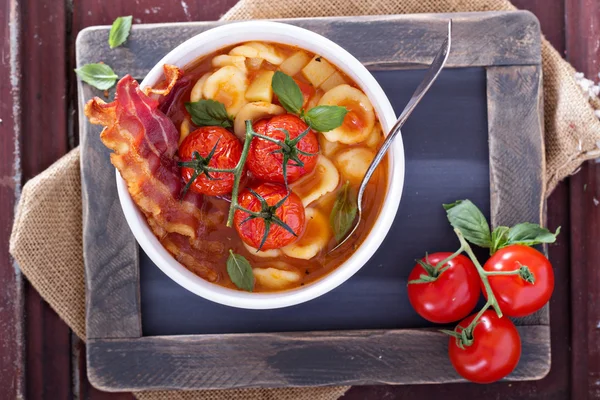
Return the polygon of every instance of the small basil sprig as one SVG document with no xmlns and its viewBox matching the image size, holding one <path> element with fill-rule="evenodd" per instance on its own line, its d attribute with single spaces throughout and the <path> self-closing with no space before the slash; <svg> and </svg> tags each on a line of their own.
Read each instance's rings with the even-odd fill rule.
<svg viewBox="0 0 600 400">
<path fill-rule="evenodd" d="M 520 223 L 512 227 L 500 226 L 491 231 L 488 223 L 485 217 L 477 207 L 469 200 L 460 200 L 450 204 L 444 204 L 448 219 L 453 227 L 461 232 L 466 240 L 481 247 L 489 248 L 491 254 L 502 248 L 510 245 L 519 244 L 530 246 L 545 243 L 554 243 L 560 231 L 560 227 L 553 233 L 537 224 L 531 223 Z"/>
<path fill-rule="evenodd" d="M 214 100 L 207 99 L 203 99 L 196 102 L 189 102 L 185 103 L 186 109 L 190 115 L 194 124 L 199 127 L 204 126 L 220 126 L 225 128 L 229 128 L 233 126 L 233 119 L 228 115 L 224 104 Z"/>
<path fill-rule="evenodd" d="M 338 242 L 343 239 L 352 226 L 352 224 L 357 214 L 357 197 L 354 189 L 350 186 L 350 182 L 347 180 L 338 193 L 330 215 L 330 224 L 333 230 L 335 238 Z"/>
<path fill-rule="evenodd" d="M 251 265 L 245 257 L 235 253 L 230 248 L 229 252 L 230 254 L 227 260 L 227 271 L 230 278 L 235 285 L 240 289 L 252 292 L 254 288 L 254 278 Z"/>
<path fill-rule="evenodd" d="M 131 29 L 132 23 L 132 16 L 125 16 L 116 18 L 111 27 L 108 40 L 108 43 L 111 49 L 119 46 L 124 43 L 127 39 L 129 35 Z"/>
<path fill-rule="evenodd" d="M 110 67 L 103 63 L 92 63 L 83 65 L 81 68 L 75 69 L 76 74 L 85 82 L 94 87 L 101 90 L 106 90 L 113 86 L 118 78 L 118 77 Z"/>
<path fill-rule="evenodd" d="M 272 81 L 272 88 L 282 106 L 289 112 L 300 116 L 313 130 L 321 132 L 326 132 L 341 126 L 348 111 L 345 107 L 328 105 L 318 106 L 310 109 L 306 111 L 302 108 L 304 100 L 301 90 L 293 78 L 280 71 L 276 71 L 273 76 Z"/>
</svg>

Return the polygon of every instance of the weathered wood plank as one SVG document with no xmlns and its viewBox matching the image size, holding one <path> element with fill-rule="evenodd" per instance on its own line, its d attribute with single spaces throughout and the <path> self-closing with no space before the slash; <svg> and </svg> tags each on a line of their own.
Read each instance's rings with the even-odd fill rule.
<svg viewBox="0 0 600 400">
<path fill-rule="evenodd" d="M 19 194 L 21 183 L 20 141 L 21 129 L 21 105 L 19 97 L 21 90 L 21 73 L 19 59 L 21 18 L 19 1 L 11 0 L 3 3 L 0 7 L 0 19 L 3 23 L 5 36 L 2 41 L 2 63 L 0 63 L 0 73 L 3 78 L 0 82 L 0 162 L 0 219 L 2 223 L 0 229 L 0 281 L 2 285 L 0 296 L 0 391 L 6 398 L 23 398 L 25 389 L 24 353 L 25 347 L 23 340 L 24 316 L 24 297 L 22 276 L 10 254 L 8 244 L 14 212 L 15 201 Z"/>
<path fill-rule="evenodd" d="M 487 89 L 490 161 L 491 223 L 495 226 L 503 225 L 508 226 L 523 222 L 545 223 L 545 150 L 543 128 L 543 98 L 541 66 L 512 66 L 508 67 L 487 67 Z M 521 319 L 526 324 L 535 323 L 544 325 L 549 323 L 549 312 L 547 306 L 534 314 Z"/>
<path fill-rule="evenodd" d="M 81 145 L 85 155 L 81 158 L 83 215 L 84 259 L 86 266 L 86 332 L 88 338 L 133 337 L 141 337 L 141 315 L 139 295 L 138 247 L 125 219 L 117 196 L 111 196 L 111 201 L 108 205 L 106 197 L 96 195 L 100 193 L 117 193 L 114 170 L 110 164 L 109 153 L 104 149 L 99 137 L 101 127 L 89 127 L 91 131 L 81 136 Z M 89 88 L 85 88 L 80 83 L 79 88 L 80 96 L 91 97 Z M 84 121 L 85 117 L 80 113 L 79 120 Z"/>
<path fill-rule="evenodd" d="M 370 17 L 298 19 L 285 20 L 285 22 L 309 29 L 331 39 L 349 51 L 368 67 L 374 69 L 429 65 L 445 36 L 448 14 L 424 14 L 420 15 L 397 15 Z M 500 65 L 527 65 L 540 63 L 540 33 L 537 19 L 529 12 L 501 13 L 484 13 L 454 14 L 452 51 L 446 66 L 453 67 Z M 88 55 L 83 61 L 87 62 L 102 61 L 116 67 L 115 72 L 121 75 L 128 73 L 137 79 L 143 78 L 151 67 L 172 49 L 187 39 L 213 27 L 223 24 L 223 22 L 195 22 L 183 25 L 176 24 L 135 25 L 127 45 L 108 52 L 99 50 Z M 105 43 L 109 27 L 92 27 L 83 31 L 78 38 L 78 46 L 93 49 L 102 49 Z M 490 30 L 490 24 L 503 28 Z M 390 38 L 402 38 L 402 40 L 387 40 Z M 381 46 L 383 40 L 387 45 Z"/>
<path fill-rule="evenodd" d="M 572 223 L 571 254 L 572 306 L 573 313 L 571 327 L 573 337 L 572 346 L 572 369 L 571 378 L 573 382 L 571 394 L 572 398 L 600 398 L 600 309 L 596 306 L 600 293 L 600 271 L 597 266 L 600 255 L 600 247 L 598 240 L 600 227 L 600 164 L 589 162 L 584 165 L 579 173 L 572 177 L 570 182 L 571 196 L 570 212 Z M 567 0 L 565 9 L 566 29 L 566 57 L 577 70 L 583 72 L 591 79 L 596 80 L 600 71 L 600 60 L 598 56 L 600 28 L 600 2 L 592 0 Z"/>
<path fill-rule="evenodd" d="M 20 55 L 19 60 L 21 71 L 19 78 L 21 87 L 19 95 L 21 114 L 21 128 L 20 133 L 21 147 L 22 183 L 38 174 L 67 152 L 66 75 L 66 64 L 56 60 L 56 54 L 66 54 L 65 28 L 66 24 L 65 2 L 20 0 L 17 3 L 21 14 L 20 39 Z M 25 287 L 26 334 L 27 352 L 25 359 L 26 363 L 26 398 L 31 399 L 51 398 L 56 399 L 66 399 L 71 396 L 70 353 L 70 332 L 67 326 L 33 288 L 26 282 Z M 47 60 L 54 60 L 50 68 Z"/>
<path fill-rule="evenodd" d="M 435 331 L 421 330 L 312 332 L 290 333 L 144 337 L 134 340 L 89 340 L 88 345 L 88 372 L 90 380 L 96 387 L 105 390 L 220 388 L 344 385 L 349 384 L 392 384 L 458 382 L 462 380 L 453 369 L 447 356 L 448 336 Z M 550 352 L 549 327 L 545 326 L 518 327 L 525 350 L 517 368 L 508 380 L 529 380 L 542 378 L 548 373 Z M 236 357 L 223 354 L 225 349 Z"/>
</svg>

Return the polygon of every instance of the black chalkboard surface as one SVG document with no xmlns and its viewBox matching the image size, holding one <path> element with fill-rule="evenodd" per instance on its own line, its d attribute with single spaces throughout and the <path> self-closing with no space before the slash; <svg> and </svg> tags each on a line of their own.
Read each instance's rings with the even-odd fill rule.
<svg viewBox="0 0 600 400">
<path fill-rule="evenodd" d="M 490 210 L 490 191 L 485 69 L 481 68 L 445 69 L 444 71 L 409 119 L 402 132 L 406 158 L 406 174 L 402 200 L 393 226 L 376 254 L 356 275 L 334 290 L 314 300 L 288 308 L 272 310 L 254 310 L 238 309 L 217 304 L 197 296 L 178 285 L 158 269 L 140 249 L 140 285 L 143 335 L 191 334 L 369 329 L 392 329 L 431 326 L 416 314 L 408 302 L 406 291 L 406 279 L 414 264 L 414 259 L 422 257 L 426 251 L 455 251 L 459 244 L 447 222 L 441 204 L 468 197 L 484 210 Z M 391 101 L 396 114 L 400 113 L 423 76 L 425 70 L 374 71 L 375 76 Z"/>
</svg>

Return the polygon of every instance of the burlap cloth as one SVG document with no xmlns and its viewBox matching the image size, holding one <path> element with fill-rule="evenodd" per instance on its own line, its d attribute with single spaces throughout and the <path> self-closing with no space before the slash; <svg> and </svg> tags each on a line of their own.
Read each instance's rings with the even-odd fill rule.
<svg viewBox="0 0 600 400">
<path fill-rule="evenodd" d="M 85 339 L 85 300 L 84 267 L 82 252 L 82 231 L 79 150 L 74 149 L 44 172 L 30 181 L 24 186 L 16 214 L 10 244 L 10 251 L 33 286 L 79 337 Z M 584 160 L 600 156 L 600 123 L 593 110 L 600 106 L 597 98 L 588 100 L 574 80 L 574 70 L 545 39 L 542 47 L 544 83 L 545 117 L 545 132 L 547 159 L 547 186 L 551 191 L 559 180 L 574 172 Z M 222 17 L 226 20 L 332 16 L 507 10 L 516 9 L 507 1 L 497 0 L 242 0 Z M 206 391 L 181 391 L 139 392 L 134 395 L 143 400 L 166 399 L 199 399 L 212 400 L 223 399 L 258 400 L 322 400 L 339 398 L 349 387 L 295 389 L 297 388 Z"/>
</svg>

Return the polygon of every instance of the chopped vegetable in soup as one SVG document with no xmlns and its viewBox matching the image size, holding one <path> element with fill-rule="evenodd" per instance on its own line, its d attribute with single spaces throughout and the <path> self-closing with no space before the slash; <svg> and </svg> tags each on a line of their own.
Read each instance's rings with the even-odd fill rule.
<svg viewBox="0 0 600 400">
<path fill-rule="evenodd" d="M 350 229 L 356 214 L 356 191 L 383 138 L 382 129 L 369 98 L 349 77 L 323 57 L 295 47 L 267 42 L 248 42 L 220 50 L 195 62 L 182 70 L 165 64 L 165 80 L 150 88 L 141 89 L 129 75 L 118 82 L 115 102 L 106 104 L 98 97 L 87 103 L 85 112 L 91 122 L 106 126 L 101 135 L 102 142 L 112 150 L 111 160 L 127 183 L 129 192 L 162 245 L 183 265 L 202 278 L 228 288 L 258 292 L 270 292 L 297 288 L 315 281 L 332 271 L 349 258 L 365 239 L 376 220 L 386 195 L 388 161 L 386 156 L 369 183 L 363 199 L 363 218 L 357 230 L 339 250 L 331 251 Z"/>
</svg>

